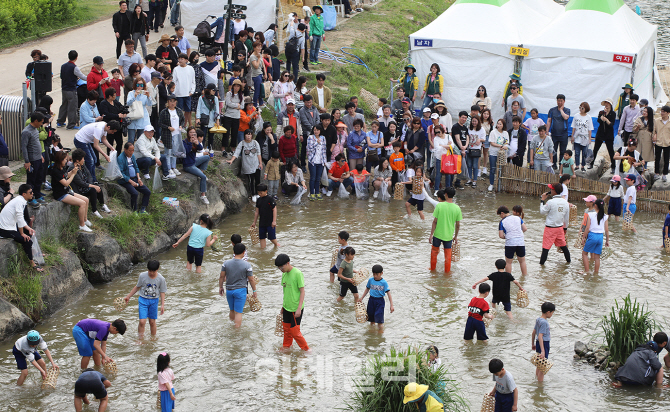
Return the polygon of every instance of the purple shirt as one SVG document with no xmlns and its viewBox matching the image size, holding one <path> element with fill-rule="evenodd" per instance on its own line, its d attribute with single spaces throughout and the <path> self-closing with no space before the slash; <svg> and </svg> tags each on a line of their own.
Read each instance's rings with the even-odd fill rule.
<svg viewBox="0 0 670 412">
<path fill-rule="evenodd" d="M 106 322 L 95 319 L 90 318 L 79 321 L 76 325 L 82 329 L 89 337 L 101 341 L 106 341 L 109 333 L 109 328 L 111 324 L 108 322 Z"/>
</svg>

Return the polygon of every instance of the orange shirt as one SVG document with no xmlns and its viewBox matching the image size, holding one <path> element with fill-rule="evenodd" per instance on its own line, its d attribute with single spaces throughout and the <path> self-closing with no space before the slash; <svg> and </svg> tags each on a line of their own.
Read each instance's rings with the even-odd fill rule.
<svg viewBox="0 0 670 412">
<path fill-rule="evenodd" d="M 351 173 L 353 177 L 355 182 L 362 182 L 371 174 L 364 169 L 363 170 L 360 174 L 358 170 L 354 169 Z"/>
<path fill-rule="evenodd" d="M 396 153 L 393 153 L 389 158 L 391 169 L 398 172 L 400 171 L 404 171 L 405 170 L 405 166 L 404 155 L 400 152 Z"/>
<path fill-rule="evenodd" d="M 345 162 L 343 166 L 341 168 L 338 163 L 339 162 L 333 162 L 333 163 L 330 170 L 330 174 L 335 178 L 339 178 L 341 177 L 343 173 L 349 172 L 349 167 L 348 163 Z"/>
</svg>

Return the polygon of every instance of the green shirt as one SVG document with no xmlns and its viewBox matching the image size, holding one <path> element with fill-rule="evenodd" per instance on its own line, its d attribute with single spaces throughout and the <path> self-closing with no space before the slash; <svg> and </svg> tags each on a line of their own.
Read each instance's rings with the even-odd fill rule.
<svg viewBox="0 0 670 412">
<path fill-rule="evenodd" d="M 290 312 L 294 312 L 298 309 L 300 296 L 300 288 L 304 288 L 304 277 L 301 271 L 294 267 L 291 271 L 282 274 L 282 278 L 281 282 L 283 287 L 283 308 Z"/>
<path fill-rule="evenodd" d="M 343 260 L 340 266 L 342 270 L 342 276 L 352 279 L 353 277 L 353 261 L 347 263 L 346 260 Z"/>
<path fill-rule="evenodd" d="M 310 34 L 312 35 L 323 36 L 324 32 L 324 20 L 322 15 L 318 15 L 318 17 L 315 13 L 310 19 Z"/>
<path fill-rule="evenodd" d="M 433 214 L 434 218 L 437 219 L 436 227 L 433 236 L 443 241 L 449 241 L 453 240 L 455 229 L 455 223 L 462 220 L 462 213 L 460 207 L 454 203 L 446 202 L 440 202 L 435 206 Z"/>
</svg>

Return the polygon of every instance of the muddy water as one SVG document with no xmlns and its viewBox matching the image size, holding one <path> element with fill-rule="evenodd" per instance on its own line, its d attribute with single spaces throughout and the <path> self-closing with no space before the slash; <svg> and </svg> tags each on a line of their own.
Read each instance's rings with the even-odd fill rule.
<svg viewBox="0 0 670 412">
<path fill-rule="evenodd" d="M 281 303 L 280 273 L 272 264 L 276 251 L 250 250 L 250 260 L 260 280 L 258 288 L 263 311 L 245 314 L 242 328 L 236 331 L 227 320 L 228 309 L 224 298 L 216 294 L 220 263 L 231 252 L 206 252 L 203 275 L 186 272 L 184 247 L 161 255 L 161 273 L 166 277 L 169 289 L 165 315 L 159 317 L 157 339 L 138 342 L 136 297 L 122 315 L 129 325 L 126 335 L 110 338 L 107 353 L 118 362 L 119 374 L 111 376 L 110 411 L 153 410 L 157 391 L 155 360 L 161 350 L 171 353 L 178 399 L 177 410 L 233 410 L 324 411 L 342 407 L 349 398 L 351 378 L 366 356 L 387 351 L 391 345 L 435 344 L 464 390 L 473 410 L 478 410 L 483 394 L 493 387 L 486 367 L 491 357 L 500 357 L 514 376 L 520 391 L 519 411 L 600 411 L 669 410 L 670 392 L 653 389 L 612 390 L 609 375 L 572 361 L 574 341 L 597 332 L 595 325 L 617 297 L 627 294 L 648 301 L 663 315 L 666 299 L 656 292 L 666 284 L 670 258 L 659 250 L 663 217 L 641 214 L 637 219 L 638 237 L 623 233 L 619 224 L 612 224 L 612 255 L 605 259 L 599 276 L 582 276 L 580 256 L 573 250 L 573 264 L 566 265 L 562 256 L 553 251 L 544 269 L 538 265 L 543 224 L 537 199 L 478 193 L 469 190 L 458 193 L 457 200 L 463 210 L 461 261 L 454 264 L 451 276 L 429 272 L 429 235 L 432 206 L 426 205 L 426 222 L 403 218 L 403 204 L 331 199 L 301 207 L 280 206 L 278 231 L 281 249 L 306 276 L 306 294 L 303 332 L 314 353 L 306 356 L 296 347 L 290 354 L 280 354 L 281 340 L 272 333 Z M 65 309 L 37 328 L 45 337 L 62 371 L 56 391 L 39 391 L 39 376 L 32 367 L 25 387 L 14 387 L 18 374 L 11 351 L 14 338 L 0 345 L 0 404 L 3 411 L 53 411 L 70 409 L 80 360 L 71 333 L 72 326 L 85 316 L 111 320 L 119 316 L 111 304 L 114 298 L 124 295 L 134 286 L 140 266 L 130 274 L 94 289 L 78 303 Z M 503 256 L 503 241 L 497 237 L 496 207 L 502 205 L 524 204 L 526 211 L 529 275 L 519 280 L 530 293 L 531 305 L 526 309 L 513 308 L 514 321 L 499 316 L 489 329 L 490 343 L 464 343 L 462 339 L 467 303 L 473 295 L 471 284 L 493 271 L 495 259 Z M 355 267 L 382 264 L 394 298 L 395 314 L 386 310 L 387 330 L 382 337 L 355 321 L 352 296 L 336 304 L 338 286 L 329 283 L 327 271 L 338 230 L 346 229 L 351 235 L 351 243 L 356 249 Z M 531 358 L 530 335 L 542 301 L 552 300 L 558 308 L 552 320 L 551 358 L 556 363 L 541 386 L 535 380 Z M 233 232 L 245 234 L 253 215 L 251 207 L 227 219 L 219 227 L 226 238 Z M 517 265 L 513 274 L 520 275 Z"/>
</svg>

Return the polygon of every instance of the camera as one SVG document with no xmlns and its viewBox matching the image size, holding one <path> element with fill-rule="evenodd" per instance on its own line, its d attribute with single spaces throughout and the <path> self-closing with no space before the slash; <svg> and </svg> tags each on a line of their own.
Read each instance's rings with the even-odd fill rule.
<svg viewBox="0 0 670 412">
<path fill-rule="evenodd" d="M 119 114 L 128 114 L 129 112 L 129 106 L 125 105 L 122 105 Z"/>
</svg>

